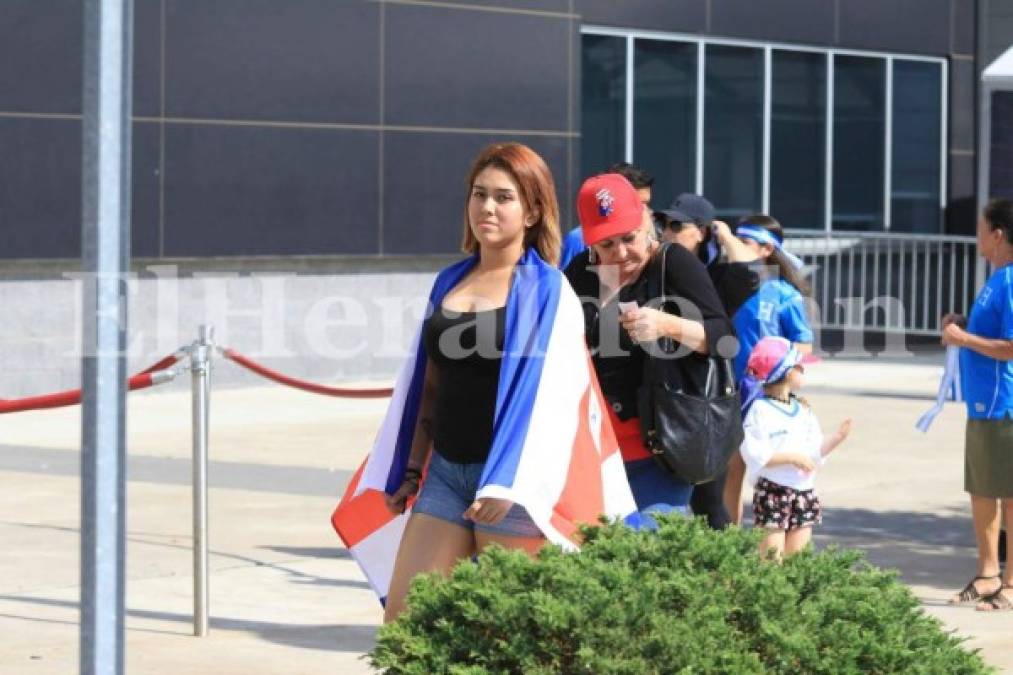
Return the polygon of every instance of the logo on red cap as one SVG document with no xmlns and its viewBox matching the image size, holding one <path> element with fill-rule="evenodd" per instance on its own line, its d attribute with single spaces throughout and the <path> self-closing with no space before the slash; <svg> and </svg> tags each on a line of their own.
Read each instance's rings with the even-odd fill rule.
<svg viewBox="0 0 1013 675">
<path fill-rule="evenodd" d="M 602 188 L 596 192 L 595 196 L 598 204 L 598 212 L 601 217 L 606 217 L 612 214 L 614 207 L 614 200 L 610 191 L 606 188 Z"/>
<path fill-rule="evenodd" d="M 644 208 L 634 188 L 624 177 L 618 174 L 601 174 L 585 180 L 578 193 L 577 208 L 585 243 L 593 245 L 605 239 L 636 230 L 642 225 Z"/>
</svg>

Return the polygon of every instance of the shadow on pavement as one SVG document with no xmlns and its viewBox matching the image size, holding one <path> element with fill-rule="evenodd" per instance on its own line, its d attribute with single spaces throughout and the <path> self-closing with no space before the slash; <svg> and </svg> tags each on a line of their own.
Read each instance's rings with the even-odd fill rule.
<svg viewBox="0 0 1013 675">
<path fill-rule="evenodd" d="M 211 616 L 210 627 L 212 631 L 219 630 L 244 632 L 256 635 L 262 640 L 286 646 L 307 649 L 360 653 L 368 651 L 373 647 L 378 627 L 374 625 L 356 624 L 294 624 L 244 620 Z M 127 609 L 126 616 L 138 619 L 185 623 L 188 627 L 177 634 L 188 634 L 193 621 L 192 615 L 148 610 Z M 79 603 L 74 601 L 18 596 L 0 595 L 0 600 L 26 604 L 75 609 L 79 607 Z M 128 626 L 127 630 L 153 632 L 149 629 Z M 34 619 L 7 614 L 9 618 Z"/>
<path fill-rule="evenodd" d="M 874 511 L 865 509 L 829 508 L 824 511 L 824 523 L 815 530 L 817 544 L 821 548 L 832 545 L 862 550 L 866 553 L 870 562 L 880 567 L 898 570 L 904 582 L 910 585 L 929 587 L 949 592 L 960 589 L 973 573 L 976 565 L 976 551 L 970 515 L 956 509 L 934 513 L 907 511 Z"/>
<path fill-rule="evenodd" d="M 329 578 L 311 574 L 286 566 L 290 561 L 269 561 L 238 554 L 225 552 L 212 549 L 210 553 L 212 560 L 224 558 L 261 567 L 267 567 L 288 574 L 292 583 L 367 589 L 371 588 L 368 583 L 361 581 Z M 322 559 L 350 559 L 350 554 L 345 548 L 333 547 L 306 547 L 262 546 L 258 548 L 296 557 L 308 557 Z M 188 551 L 192 550 L 192 545 L 149 540 L 161 538 L 186 539 L 187 535 L 173 535 L 146 533 L 128 533 L 127 542 Z M 35 523 L 24 523 L 12 521 L 0 521 L 0 525 L 4 525 L 33 529 L 44 529 L 62 531 L 75 534 L 79 533 L 79 528 Z"/>
<path fill-rule="evenodd" d="M 303 557 L 307 557 L 319 559 L 351 559 L 351 553 L 346 549 L 336 545 L 333 547 L 301 547 L 279 546 L 260 546 L 259 548 L 290 556 Z"/>
</svg>

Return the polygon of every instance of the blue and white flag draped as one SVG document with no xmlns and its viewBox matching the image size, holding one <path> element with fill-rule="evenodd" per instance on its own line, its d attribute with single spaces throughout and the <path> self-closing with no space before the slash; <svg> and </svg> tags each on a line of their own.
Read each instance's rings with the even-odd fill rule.
<svg viewBox="0 0 1013 675">
<path fill-rule="evenodd" d="M 507 302 L 504 347 L 500 371 L 491 448 L 476 497 L 503 498 L 522 505 L 549 541 L 572 550 L 579 544 L 579 523 L 594 524 L 600 515 L 623 519 L 636 510 L 619 449 L 585 342 L 583 311 L 579 300 L 559 270 L 546 264 L 530 248 L 517 266 Z M 411 354 L 399 374 L 389 407 L 369 456 L 354 476 L 332 518 L 332 523 L 382 601 L 386 596 L 398 548 L 409 514 L 393 515 L 384 506 L 384 493 L 394 493 L 403 481 L 420 406 L 427 356 L 419 327 Z M 478 263 L 475 256 L 443 270 L 437 277 L 428 302 L 430 310 L 440 307 L 445 296 Z"/>
</svg>

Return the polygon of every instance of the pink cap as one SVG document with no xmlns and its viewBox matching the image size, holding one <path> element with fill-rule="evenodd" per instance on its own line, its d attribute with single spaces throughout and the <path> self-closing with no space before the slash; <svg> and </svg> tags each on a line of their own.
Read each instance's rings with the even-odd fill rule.
<svg viewBox="0 0 1013 675">
<path fill-rule="evenodd" d="M 820 362 L 819 358 L 810 354 L 803 354 L 796 349 L 790 341 L 782 337 L 770 336 L 761 339 L 752 349 L 747 364 L 747 372 L 762 383 L 767 384 L 773 383 L 782 379 L 793 366 L 800 364 L 806 364 Z"/>
<path fill-rule="evenodd" d="M 619 174 L 601 174 L 587 179 L 580 188 L 577 200 L 577 209 L 584 239 L 587 244 L 595 244 L 605 239 L 637 230 L 642 224 L 644 206 L 640 200 L 636 191 L 626 178 Z"/>
</svg>

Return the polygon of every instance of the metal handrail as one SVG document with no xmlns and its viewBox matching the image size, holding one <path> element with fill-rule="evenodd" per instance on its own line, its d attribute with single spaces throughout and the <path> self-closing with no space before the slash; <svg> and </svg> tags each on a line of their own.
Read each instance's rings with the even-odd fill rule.
<svg viewBox="0 0 1013 675">
<path fill-rule="evenodd" d="M 898 334 L 936 335 L 941 332 L 940 318 L 950 312 L 968 314 L 977 290 L 984 282 L 989 269 L 986 262 L 977 256 L 975 237 L 932 234 L 847 231 L 831 232 L 793 229 L 786 232 L 785 248 L 804 260 L 813 288 L 811 310 L 815 324 L 822 327 L 861 331 L 879 331 Z"/>
<path fill-rule="evenodd" d="M 977 241 L 973 236 L 933 234 L 910 232 L 899 233 L 895 232 L 883 232 L 852 230 L 836 230 L 829 232 L 822 230 L 813 230 L 794 228 L 785 230 L 786 239 L 805 238 L 822 238 L 826 239 L 849 238 L 874 239 L 885 239 L 929 241 L 941 241 L 966 244 L 973 244 Z"/>
</svg>

